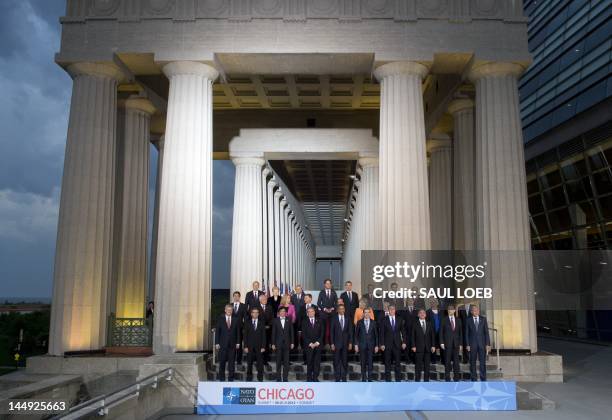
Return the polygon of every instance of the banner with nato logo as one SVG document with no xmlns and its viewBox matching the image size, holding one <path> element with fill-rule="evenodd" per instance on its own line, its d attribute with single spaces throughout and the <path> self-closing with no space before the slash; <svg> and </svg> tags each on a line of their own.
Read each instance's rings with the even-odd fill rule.
<svg viewBox="0 0 612 420">
<path fill-rule="evenodd" d="M 517 409 L 516 398 L 516 383 L 512 381 L 497 381 L 493 382 L 402 382 L 398 383 L 384 382 L 324 383 L 297 382 L 287 383 L 265 382 L 200 382 L 198 388 L 197 414 L 251 414 L 284 413 L 357 412 L 419 410 L 431 411 L 435 410 L 458 411 L 499 410 L 508 411 Z"/>
</svg>

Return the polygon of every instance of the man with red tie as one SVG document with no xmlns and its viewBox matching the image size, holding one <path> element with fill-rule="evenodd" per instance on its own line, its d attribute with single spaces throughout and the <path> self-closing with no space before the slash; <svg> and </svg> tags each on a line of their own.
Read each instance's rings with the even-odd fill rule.
<svg viewBox="0 0 612 420">
<path fill-rule="evenodd" d="M 233 306 L 229 304 L 225 306 L 223 315 L 219 317 L 216 327 L 215 334 L 215 348 L 218 352 L 219 356 L 219 360 L 218 381 L 225 381 L 225 373 L 226 363 L 228 366 L 228 380 L 233 382 L 235 370 L 235 351 L 240 347 L 239 340 L 239 333 L 240 323 L 233 315 Z"/>
<path fill-rule="evenodd" d="M 455 382 L 459 381 L 461 377 L 459 362 L 459 355 L 462 350 L 463 336 L 463 328 L 461 319 L 455 315 L 455 306 L 451 304 L 447 306 L 447 315 L 442 319 L 439 334 L 439 338 L 440 348 L 443 350 L 445 370 L 445 380 L 449 383 L 451 367 L 454 373 L 453 378 Z"/>
</svg>

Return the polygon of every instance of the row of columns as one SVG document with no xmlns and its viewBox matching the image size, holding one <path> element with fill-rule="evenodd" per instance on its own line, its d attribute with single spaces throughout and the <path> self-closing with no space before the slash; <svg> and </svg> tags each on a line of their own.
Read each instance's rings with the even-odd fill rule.
<svg viewBox="0 0 612 420">
<path fill-rule="evenodd" d="M 79 63 L 67 68 L 74 79 L 59 216 L 49 354 L 62 354 L 67 351 L 100 349 L 105 343 L 107 317 L 114 304 L 129 314 L 144 302 L 142 273 L 147 254 L 138 249 L 147 240 L 141 223 L 146 217 L 142 188 L 146 189 L 145 170 L 149 164 L 143 148 L 128 142 L 148 139 L 146 125 L 150 109 L 126 100 L 123 128 L 117 126 L 117 86 L 123 75 L 113 64 Z M 153 341 L 155 354 L 208 348 L 212 222 L 212 83 L 219 75 L 212 66 L 195 62 L 172 62 L 162 68 L 170 83 L 159 202 L 155 273 L 156 308 Z M 530 250 L 522 136 L 518 106 L 517 79 L 523 68 L 514 63 L 485 63 L 474 68 L 470 76 L 476 87 L 475 130 L 470 133 L 469 110 L 454 109 L 455 126 L 454 181 L 454 208 L 453 239 L 456 248 L 525 251 Z M 369 246 L 380 236 L 379 249 L 430 249 L 440 243 L 430 227 L 443 218 L 444 243 L 448 244 L 448 211 L 430 215 L 431 206 L 438 208 L 437 200 L 449 200 L 450 194 L 429 195 L 421 80 L 429 69 L 416 62 L 392 62 L 376 68 L 375 75 L 381 83 L 379 191 L 361 202 L 380 203 L 353 215 L 351 231 Z M 252 281 L 305 283 L 314 277 L 314 252 L 288 191 L 280 190 L 273 175 L 265 172 L 263 158 L 233 157 L 236 164 L 235 216 L 232 237 L 232 290 L 247 290 Z M 502 292 L 498 294 L 488 314 L 499 330 L 501 347 L 536 349 L 534 312 L 530 310 L 503 310 L 504 298 L 523 299 L 527 309 L 534 293 L 530 259 L 525 257 L 510 270 L 497 266 L 494 279 Z M 365 233 L 374 207 L 380 221 L 379 231 Z M 366 196 L 368 178 L 365 166 L 361 164 L 360 197 Z M 440 150 L 440 168 L 449 160 L 448 151 Z M 438 178 L 450 187 L 447 174 Z M 129 278 L 138 278 L 142 285 L 130 283 Z M 120 143 L 123 161 L 116 158 Z M 118 178 L 131 178 L 117 186 Z M 113 294 L 113 282 L 117 282 L 117 296 Z"/>
<path fill-rule="evenodd" d="M 231 292 L 238 291 L 244 292 L 251 290 L 253 281 L 258 281 L 268 290 L 275 286 L 287 292 L 299 284 L 305 287 L 314 282 L 314 268 L 315 260 L 314 247 L 307 235 L 303 216 L 299 205 L 288 190 L 266 165 L 265 160 L 261 157 L 253 157 L 231 156 L 236 169 L 235 180 L 231 267 Z"/>
<path fill-rule="evenodd" d="M 474 66 L 469 76 L 476 88 L 475 112 L 473 100 L 462 98 L 452 101 L 448 109 L 454 120 L 454 145 L 448 140 L 435 140 L 430 143 L 431 166 L 428 174 L 422 88 L 422 80 L 429 70 L 426 66 L 415 62 L 391 62 L 377 68 L 374 73 L 381 85 L 380 132 L 380 186 L 378 198 L 379 208 L 366 216 L 362 215 L 362 193 L 357 195 L 344 254 L 345 280 L 360 281 L 359 254 L 362 249 L 372 249 L 370 243 L 363 243 L 363 219 L 373 214 L 380 214 L 380 250 L 461 250 L 514 251 L 513 257 L 500 258 L 489 270 L 496 294 L 486 309 L 492 325 L 496 327 L 500 348 L 537 350 L 529 228 L 524 159 L 517 81 L 525 67 L 514 63 L 485 63 Z"/>
</svg>

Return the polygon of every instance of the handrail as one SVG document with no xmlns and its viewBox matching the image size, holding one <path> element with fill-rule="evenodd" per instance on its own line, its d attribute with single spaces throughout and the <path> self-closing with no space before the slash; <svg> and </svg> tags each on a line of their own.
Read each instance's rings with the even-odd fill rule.
<svg viewBox="0 0 612 420">
<path fill-rule="evenodd" d="M 501 371 L 500 358 L 500 352 L 498 340 L 498 332 L 497 328 L 495 328 L 489 327 L 488 329 L 494 333 L 494 338 L 496 354 L 497 365 L 497 369 Z"/>
<path fill-rule="evenodd" d="M 211 330 L 212 336 L 212 362 L 213 366 L 216 365 L 216 328 L 212 328 Z"/>
<path fill-rule="evenodd" d="M 173 367 L 168 367 L 156 373 L 141 379 L 134 383 L 114 391 L 91 399 L 72 407 L 66 412 L 53 417 L 50 419 L 78 419 L 95 412 L 100 416 L 108 415 L 109 409 L 119 404 L 128 399 L 138 396 L 142 387 L 149 385 L 156 390 L 160 378 L 166 379 L 166 381 L 171 381 L 173 377 Z M 133 392 L 125 393 L 133 388 Z"/>
</svg>

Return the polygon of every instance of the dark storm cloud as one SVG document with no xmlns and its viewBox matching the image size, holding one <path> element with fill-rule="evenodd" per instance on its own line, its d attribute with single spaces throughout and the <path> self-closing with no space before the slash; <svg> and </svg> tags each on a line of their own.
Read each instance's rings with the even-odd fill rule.
<svg viewBox="0 0 612 420">
<path fill-rule="evenodd" d="M 2 129 L 0 133 L 0 296 L 51 296 L 53 260 L 55 247 L 58 207 L 72 82 L 69 77 L 53 60 L 60 46 L 60 30 L 59 17 L 64 14 L 66 0 L 0 0 L 0 125 Z M 228 287 L 234 170 L 230 161 L 217 161 L 214 166 L 213 287 Z M 156 159 L 153 155 L 152 168 L 154 174 Z"/>
</svg>

